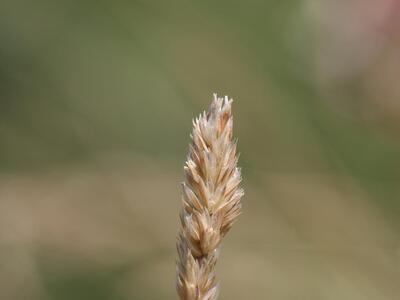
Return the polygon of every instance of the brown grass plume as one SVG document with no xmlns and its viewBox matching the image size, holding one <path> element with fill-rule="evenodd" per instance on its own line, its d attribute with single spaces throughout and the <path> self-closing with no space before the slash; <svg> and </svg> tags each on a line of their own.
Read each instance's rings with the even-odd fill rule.
<svg viewBox="0 0 400 300">
<path fill-rule="evenodd" d="M 224 98 L 219 98 L 214 93 L 214 98 L 208 112 L 205 112 L 193 121 L 193 130 L 187 160 L 184 168 L 185 178 L 183 185 L 182 209 L 180 215 L 181 226 L 177 242 L 178 257 L 177 266 L 177 290 L 181 300 L 214 300 L 218 298 L 219 289 L 215 273 L 215 268 L 218 257 L 221 240 L 229 230 L 240 213 L 241 207 L 240 199 L 243 195 L 243 190 L 239 187 L 241 180 L 240 170 L 237 166 L 236 143 L 233 137 L 232 99 Z"/>
</svg>

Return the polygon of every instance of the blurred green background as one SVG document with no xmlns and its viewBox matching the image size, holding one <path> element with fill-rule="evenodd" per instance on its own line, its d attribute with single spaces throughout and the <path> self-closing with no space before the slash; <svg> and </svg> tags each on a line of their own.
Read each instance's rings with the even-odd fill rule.
<svg viewBox="0 0 400 300">
<path fill-rule="evenodd" d="M 4 0 L 0 2 L 0 300 L 77 300 L 176 299 L 174 285 L 175 239 L 177 231 L 183 163 L 186 155 L 192 118 L 208 107 L 214 92 L 234 98 L 235 133 L 239 140 L 245 192 L 243 214 L 225 240 L 218 268 L 222 299 L 326 300 L 341 299 L 357 300 L 398 299 L 400 271 L 400 86 L 398 82 L 400 75 L 400 6 L 397 0 L 212 1 L 100 0 L 96 1 Z"/>
</svg>

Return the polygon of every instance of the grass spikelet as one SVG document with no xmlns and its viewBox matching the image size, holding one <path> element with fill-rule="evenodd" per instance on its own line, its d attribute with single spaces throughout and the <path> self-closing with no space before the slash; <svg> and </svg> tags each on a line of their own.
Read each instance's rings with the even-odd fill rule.
<svg viewBox="0 0 400 300">
<path fill-rule="evenodd" d="M 193 127 L 187 160 L 184 168 L 185 178 L 182 191 L 182 208 L 180 214 L 181 226 L 177 241 L 178 258 L 177 265 L 177 290 L 181 300 L 214 300 L 218 298 L 219 288 L 215 273 L 215 268 L 219 254 L 220 245 L 223 238 L 239 215 L 241 210 L 241 204 L 240 200 L 244 193 L 240 187 L 241 177 L 240 169 L 237 167 L 236 142 L 233 138 L 232 100 L 227 97 L 219 98 L 215 95 L 209 109 L 193 121 Z"/>
</svg>

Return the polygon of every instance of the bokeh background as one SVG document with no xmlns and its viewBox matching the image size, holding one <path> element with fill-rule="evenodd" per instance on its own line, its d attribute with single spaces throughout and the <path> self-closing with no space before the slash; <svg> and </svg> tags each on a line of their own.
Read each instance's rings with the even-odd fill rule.
<svg viewBox="0 0 400 300">
<path fill-rule="evenodd" d="M 81 300 L 176 299 L 174 286 L 175 239 L 178 228 L 180 185 L 192 119 L 209 105 L 213 92 L 234 97 L 235 133 L 238 138 L 245 189 L 244 213 L 224 241 L 218 272 L 221 283 L 221 299 L 327 300 L 340 299 L 359 300 L 400 299 L 400 83 L 400 5 L 398 0 L 211 1 L 89 0 L 1 0 L 0 5 L 0 300 Z"/>
</svg>

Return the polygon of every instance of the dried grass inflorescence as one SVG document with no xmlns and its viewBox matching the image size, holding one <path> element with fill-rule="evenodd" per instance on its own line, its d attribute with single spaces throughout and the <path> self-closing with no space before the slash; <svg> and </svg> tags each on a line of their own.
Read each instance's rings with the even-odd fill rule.
<svg viewBox="0 0 400 300">
<path fill-rule="evenodd" d="M 177 269 L 177 290 L 181 300 L 215 300 L 218 296 L 219 289 L 215 274 L 215 268 L 219 253 L 219 247 L 222 239 L 229 230 L 240 213 L 241 207 L 240 200 L 244 193 L 240 187 L 241 177 L 240 169 L 237 167 L 236 142 L 233 137 L 232 99 L 224 98 L 219 98 L 214 93 L 214 98 L 208 112 L 205 112 L 193 121 L 193 131 L 191 135 L 192 142 L 190 146 L 186 164 L 184 168 L 185 178 L 183 185 L 183 206 L 180 214 L 181 226 L 177 243 L 178 256 Z"/>
</svg>

